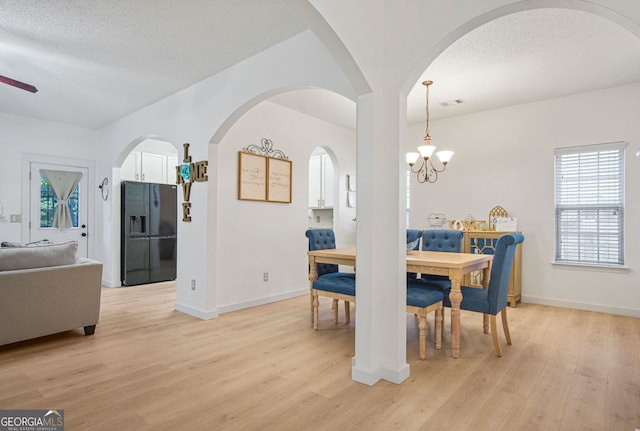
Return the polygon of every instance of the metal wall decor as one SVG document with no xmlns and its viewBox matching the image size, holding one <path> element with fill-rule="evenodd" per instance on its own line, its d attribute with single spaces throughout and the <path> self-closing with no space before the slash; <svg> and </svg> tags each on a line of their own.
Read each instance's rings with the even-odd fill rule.
<svg viewBox="0 0 640 431">
<path fill-rule="evenodd" d="M 260 146 L 253 144 L 246 147 L 242 149 L 243 152 L 257 154 L 273 158 L 284 160 L 288 160 L 288 157 L 283 151 L 273 148 L 273 143 L 270 139 L 266 138 L 262 138 Z"/>
<path fill-rule="evenodd" d="M 101 183 L 98 187 L 101 191 L 102 200 L 107 201 L 109 194 L 109 190 L 108 186 L 109 182 L 107 177 L 104 177 L 104 178 Z"/>
<path fill-rule="evenodd" d="M 190 199 L 191 185 L 195 182 L 204 182 L 208 180 L 207 171 L 208 161 L 192 162 L 192 158 L 189 154 L 189 143 L 183 144 L 184 152 L 183 163 L 176 166 L 176 184 L 182 185 L 184 203 L 182 203 L 183 211 L 182 222 L 190 222 L 191 220 L 190 210 L 191 206 Z"/>
<path fill-rule="evenodd" d="M 427 219 L 428 224 L 431 229 L 443 229 L 445 225 L 447 222 L 447 218 L 445 214 L 441 213 L 432 213 L 428 214 Z"/>
</svg>

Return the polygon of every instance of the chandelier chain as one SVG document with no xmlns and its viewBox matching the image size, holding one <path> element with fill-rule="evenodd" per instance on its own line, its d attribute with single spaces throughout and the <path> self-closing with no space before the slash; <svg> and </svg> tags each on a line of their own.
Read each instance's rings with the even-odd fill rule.
<svg viewBox="0 0 640 431">
<path fill-rule="evenodd" d="M 429 88 L 432 83 L 432 81 L 424 81 L 423 83 L 426 87 L 426 122 L 425 135 L 424 140 L 428 143 L 431 139 L 430 135 L 429 122 Z"/>
</svg>

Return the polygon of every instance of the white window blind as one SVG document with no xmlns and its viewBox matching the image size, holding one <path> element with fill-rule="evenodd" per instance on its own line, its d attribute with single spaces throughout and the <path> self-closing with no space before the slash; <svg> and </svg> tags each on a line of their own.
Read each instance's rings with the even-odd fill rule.
<svg viewBox="0 0 640 431">
<path fill-rule="evenodd" d="M 407 228 L 411 227 L 410 226 L 410 219 L 411 197 L 411 174 L 410 170 L 406 170 L 406 212 L 405 219 Z"/>
<path fill-rule="evenodd" d="M 555 247 L 555 262 L 598 265 L 624 265 L 624 143 L 615 143 L 592 146 L 558 149 L 555 153 L 555 222 L 556 226 Z"/>
</svg>

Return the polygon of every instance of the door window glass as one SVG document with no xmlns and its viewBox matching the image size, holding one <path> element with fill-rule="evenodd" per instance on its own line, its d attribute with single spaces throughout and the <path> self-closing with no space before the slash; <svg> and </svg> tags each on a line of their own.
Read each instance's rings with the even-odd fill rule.
<svg viewBox="0 0 640 431">
<path fill-rule="evenodd" d="M 56 205 L 58 201 L 54 193 L 43 176 L 40 176 L 40 228 L 51 228 L 53 223 L 54 213 Z M 78 227 L 79 193 L 79 186 L 78 184 L 68 199 L 68 205 L 71 216 L 72 227 L 76 228 Z"/>
</svg>

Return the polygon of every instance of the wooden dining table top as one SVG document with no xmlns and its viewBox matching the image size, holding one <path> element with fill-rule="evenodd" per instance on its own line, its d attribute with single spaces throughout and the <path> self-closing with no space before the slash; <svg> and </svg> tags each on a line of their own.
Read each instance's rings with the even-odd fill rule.
<svg viewBox="0 0 640 431">
<path fill-rule="evenodd" d="M 430 266 L 446 269 L 452 268 L 459 269 L 463 269 L 480 264 L 484 264 L 493 259 L 493 255 L 481 254 L 444 252 L 413 250 L 406 253 L 407 266 L 421 266 L 419 267 Z M 308 251 L 308 255 L 324 260 L 343 261 L 351 261 L 355 262 L 356 254 L 356 247 L 344 247 L 340 248 Z M 334 263 L 332 262 L 323 262 L 326 263 Z"/>
</svg>

